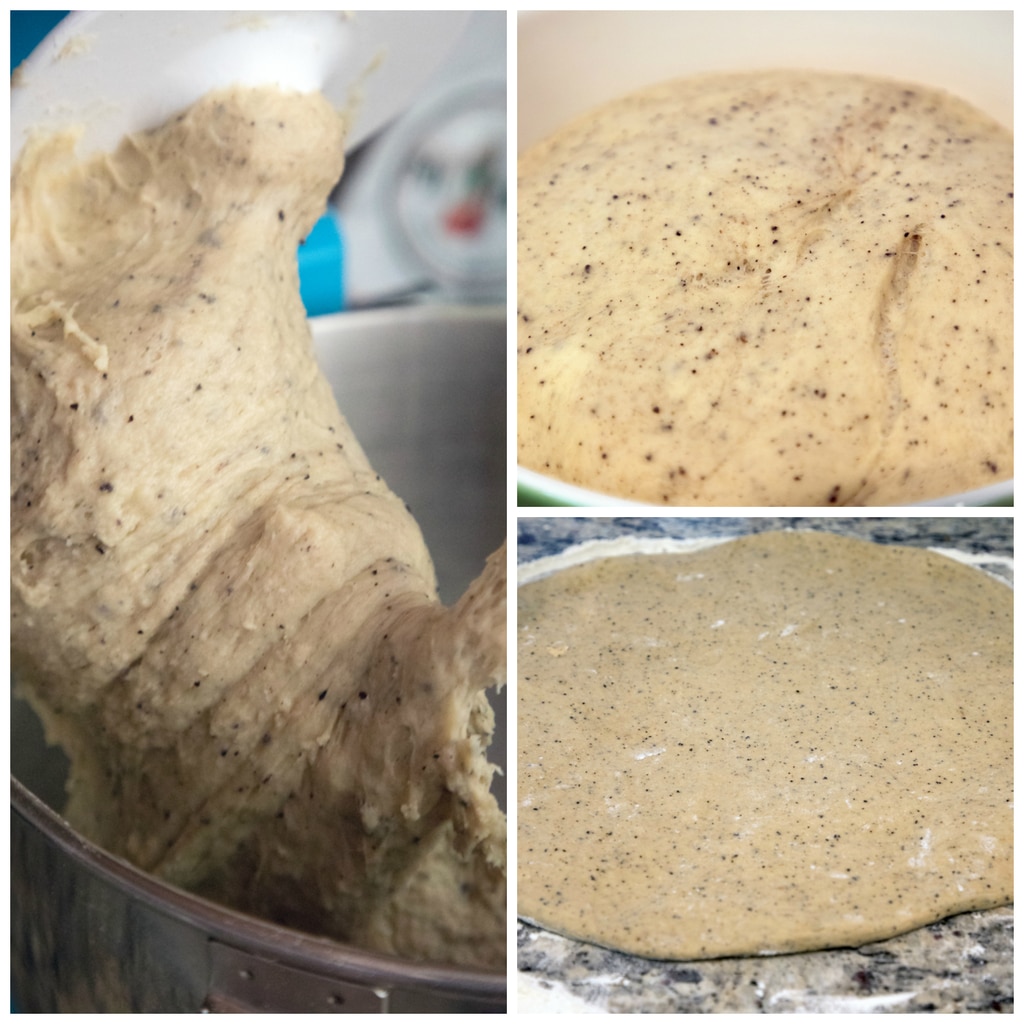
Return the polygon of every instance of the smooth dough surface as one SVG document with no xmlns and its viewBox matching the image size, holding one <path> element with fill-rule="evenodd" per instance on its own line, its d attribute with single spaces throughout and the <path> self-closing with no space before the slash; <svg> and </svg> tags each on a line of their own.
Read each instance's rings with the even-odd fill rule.
<svg viewBox="0 0 1024 1024">
<path fill-rule="evenodd" d="M 801 951 L 880 940 L 958 912 L 1012 903 L 1012 593 L 1008 586 L 939 554 L 816 533 L 782 532 L 751 536 L 690 554 L 607 557 L 552 574 L 519 588 L 519 723 L 518 914 L 563 934 L 639 955 L 675 959 Z"/>
<path fill-rule="evenodd" d="M 706 76 L 661 84 L 603 106 L 525 152 L 519 163 L 518 238 L 518 424 L 520 465 L 611 495 L 657 504 L 702 505 L 887 505 L 955 494 L 1012 477 L 1013 141 L 1010 131 L 958 99 L 932 89 L 864 77 L 810 72 L 755 72 Z"/>
<path fill-rule="evenodd" d="M 89 838 L 168 880 L 257 915 L 387 952 L 450 962 L 505 963 L 505 821 L 489 789 L 494 768 L 485 757 L 494 721 L 484 688 L 503 683 L 505 653 L 504 555 L 498 554 L 456 607 L 439 605 L 431 561 L 412 515 L 367 463 L 316 363 L 298 285 L 295 248 L 317 219 L 342 171 L 344 121 L 322 96 L 242 89 L 212 94 L 160 129 L 126 139 L 115 153 L 79 162 L 71 137 L 37 139 L 27 146 L 12 178 L 12 648 L 15 670 L 54 742 L 63 745 L 72 761 L 67 818 Z"/>
</svg>

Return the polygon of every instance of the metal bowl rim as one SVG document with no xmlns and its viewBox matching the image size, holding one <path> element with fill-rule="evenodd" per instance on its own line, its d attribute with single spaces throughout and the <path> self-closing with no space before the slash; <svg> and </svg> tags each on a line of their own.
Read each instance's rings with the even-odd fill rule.
<svg viewBox="0 0 1024 1024">
<path fill-rule="evenodd" d="M 12 776 L 11 783 L 11 810 L 37 830 L 65 854 L 91 874 L 98 876 L 131 898 L 203 932 L 207 936 L 266 959 L 337 980 L 387 988 L 397 986 L 488 999 L 504 998 L 508 984 L 504 971 L 410 961 L 366 951 L 325 938 L 316 937 L 240 913 L 170 885 L 115 856 L 78 834 L 65 820 Z"/>
</svg>

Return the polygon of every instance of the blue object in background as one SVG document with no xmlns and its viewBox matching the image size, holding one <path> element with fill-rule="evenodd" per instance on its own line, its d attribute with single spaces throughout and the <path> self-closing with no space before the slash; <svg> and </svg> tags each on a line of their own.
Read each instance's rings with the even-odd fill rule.
<svg viewBox="0 0 1024 1024">
<path fill-rule="evenodd" d="M 343 280 L 343 242 L 338 221 L 329 211 L 314 226 L 298 250 L 298 261 L 300 281 L 300 293 L 308 315 L 315 316 L 338 312 L 344 308 Z"/>
<path fill-rule="evenodd" d="M 10 12 L 11 58 L 11 72 L 27 58 L 39 43 L 69 11 L 14 11 Z"/>
<path fill-rule="evenodd" d="M 298 251 L 301 296 L 309 316 L 314 316 L 337 312 L 344 308 L 343 281 L 343 247 L 341 233 L 336 218 L 328 212 L 314 227 Z M 69 11 L 11 11 L 11 72 L 27 58 L 43 39 Z"/>
</svg>

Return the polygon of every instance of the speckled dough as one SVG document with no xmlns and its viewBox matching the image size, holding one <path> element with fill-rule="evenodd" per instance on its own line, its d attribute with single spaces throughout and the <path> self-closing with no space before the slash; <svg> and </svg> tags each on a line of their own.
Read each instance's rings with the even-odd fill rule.
<svg viewBox="0 0 1024 1024">
<path fill-rule="evenodd" d="M 484 755 L 494 723 L 484 688 L 503 681 L 506 640 L 503 554 L 453 609 L 438 604 L 432 564 L 412 516 L 369 465 L 315 362 L 298 283 L 295 253 L 342 171 L 344 122 L 324 98 L 260 89 L 212 94 L 161 129 L 126 140 L 114 154 L 79 162 L 70 137 L 39 139 L 27 146 L 12 179 L 12 651 L 17 672 L 54 742 L 64 745 L 73 762 L 67 816 L 86 835 L 152 873 L 252 913 L 380 950 L 450 962 L 505 963 L 504 818 L 488 789 L 494 769 Z"/>
<path fill-rule="evenodd" d="M 520 915 L 558 932 L 643 956 L 685 959 L 818 949 L 883 939 L 957 912 L 1012 903 L 1012 591 L 983 573 L 934 553 L 820 534 L 766 533 L 689 554 L 628 556 L 596 560 L 519 587 L 519 764 L 518 907 Z"/>
<path fill-rule="evenodd" d="M 528 468 L 599 491 L 645 502 L 686 505 L 885 505 L 939 497 L 998 482 L 1012 476 L 1012 350 L 1013 144 L 1011 132 L 959 100 L 931 89 L 860 77 L 795 71 L 705 76 L 659 85 L 607 105 L 532 148 L 519 160 L 518 365 L 519 462 Z"/>
</svg>

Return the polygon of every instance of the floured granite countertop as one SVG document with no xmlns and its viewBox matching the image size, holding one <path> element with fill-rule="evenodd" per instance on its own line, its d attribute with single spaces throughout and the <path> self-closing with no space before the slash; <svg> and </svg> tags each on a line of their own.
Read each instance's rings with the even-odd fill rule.
<svg viewBox="0 0 1024 1024">
<path fill-rule="evenodd" d="M 517 997 L 519 1013 L 542 1012 L 692 1012 L 834 1013 L 839 1012 L 1013 1012 L 1013 907 L 962 914 L 898 937 L 856 948 L 789 955 L 682 962 L 645 959 L 559 936 L 525 922 L 519 921 Z M 1008 516 L 985 517 L 899 518 L 778 517 L 764 518 L 531 518 L 519 520 L 518 558 L 521 563 L 556 554 L 576 544 L 615 537 L 669 538 L 726 537 L 787 528 L 825 530 L 879 542 L 959 551 L 973 564 L 1005 578 L 1012 578 L 1013 522 Z"/>
</svg>

